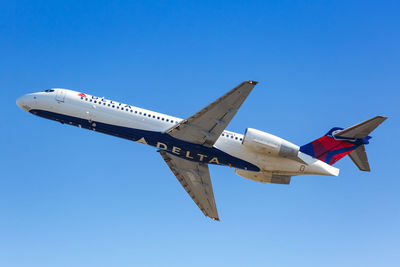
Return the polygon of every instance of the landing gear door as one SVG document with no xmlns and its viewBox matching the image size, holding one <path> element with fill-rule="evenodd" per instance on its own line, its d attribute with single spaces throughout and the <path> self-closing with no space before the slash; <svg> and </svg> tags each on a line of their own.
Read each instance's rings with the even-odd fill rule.
<svg viewBox="0 0 400 267">
<path fill-rule="evenodd" d="M 55 96 L 56 101 L 60 102 L 64 102 L 65 95 L 65 91 L 63 90 L 57 90 L 56 93 L 56 98 Z"/>
</svg>

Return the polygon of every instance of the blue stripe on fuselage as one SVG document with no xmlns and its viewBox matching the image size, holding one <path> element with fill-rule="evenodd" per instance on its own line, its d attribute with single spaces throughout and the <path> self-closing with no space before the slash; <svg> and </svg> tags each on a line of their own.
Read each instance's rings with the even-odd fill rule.
<svg viewBox="0 0 400 267">
<path fill-rule="evenodd" d="M 89 122 L 88 120 L 57 113 L 41 110 L 30 110 L 31 113 L 38 116 L 56 121 L 73 125 L 114 136 L 147 144 L 169 152 L 169 153 L 188 160 L 209 164 L 224 165 L 230 165 L 233 167 L 253 171 L 261 171 L 258 167 L 250 163 L 230 155 L 214 147 L 210 148 L 200 145 L 187 142 L 174 138 L 170 135 L 159 132 L 143 130 L 120 126 L 93 121 Z"/>
</svg>

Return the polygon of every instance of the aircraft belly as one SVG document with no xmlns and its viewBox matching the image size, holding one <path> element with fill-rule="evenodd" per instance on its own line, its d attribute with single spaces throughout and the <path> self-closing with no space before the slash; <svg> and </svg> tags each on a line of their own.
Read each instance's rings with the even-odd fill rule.
<svg viewBox="0 0 400 267">
<path fill-rule="evenodd" d="M 218 140 L 214 147 L 207 147 L 182 141 L 156 130 L 148 130 L 150 129 L 156 129 L 158 125 L 153 125 L 145 124 L 137 120 L 134 121 L 130 118 L 121 118 L 122 114 L 107 113 L 97 110 L 90 115 L 92 119 L 85 117 L 84 109 L 72 109 L 62 111 L 71 115 L 69 115 L 42 110 L 30 110 L 36 115 L 64 123 L 122 138 L 153 146 L 161 150 L 165 150 L 173 155 L 192 161 L 203 163 L 218 165 L 224 165 L 246 170 L 259 171 L 259 170 L 295 172 L 302 169 L 298 163 L 290 160 L 277 158 L 250 152 L 243 147 L 240 142 Z"/>
<path fill-rule="evenodd" d="M 112 120 L 111 115 L 107 118 L 98 116 L 101 114 L 96 113 L 96 120 L 90 121 L 86 118 L 82 118 L 38 109 L 29 111 L 32 113 L 39 116 L 64 123 L 99 132 L 134 141 L 155 147 L 161 150 L 166 151 L 171 154 L 188 160 L 202 163 L 220 165 L 225 165 L 241 169 L 256 171 L 261 170 L 256 166 L 246 161 L 231 155 L 214 147 L 210 148 L 180 140 L 158 131 L 152 131 L 105 123 L 102 121 Z"/>
<path fill-rule="evenodd" d="M 203 163 L 219 165 L 224 165 L 228 166 L 242 169 L 258 171 L 259 169 L 258 167 L 246 161 L 231 155 L 221 150 L 214 147 L 211 148 L 179 140 L 172 137 L 167 134 L 160 134 L 162 135 L 155 140 L 153 140 L 157 143 L 148 144 L 154 146 L 171 154 L 187 160 Z"/>
</svg>

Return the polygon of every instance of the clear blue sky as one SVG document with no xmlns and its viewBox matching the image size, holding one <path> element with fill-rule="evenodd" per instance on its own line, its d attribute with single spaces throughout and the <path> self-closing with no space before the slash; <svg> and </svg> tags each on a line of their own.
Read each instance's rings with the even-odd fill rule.
<svg viewBox="0 0 400 267">
<path fill-rule="evenodd" d="M 0 90 L 2 117 L 0 136 L 1 161 L 0 196 L 0 266 L 329 266 L 398 266 L 400 259 L 400 210 L 398 157 L 400 60 L 400 1 L 200 1 L 6 1 L 0 3 Z M 22 111 L 15 104 L 16 98 L 23 94 L 55 87 L 61 87 L 82 91 L 180 117 L 187 117 L 241 82 L 250 78 L 260 82 L 227 129 L 242 133 L 248 126 L 269 132 L 301 145 L 319 137 L 333 126 L 347 127 L 376 115 L 389 116 L 388 120 L 376 130 L 367 149 L 372 169 L 371 173 L 360 172 L 347 157 L 336 164 L 341 170 L 340 177 L 309 176 L 295 177 L 290 186 L 261 184 L 236 176 L 231 168 L 211 167 L 212 180 L 221 222 L 215 222 L 203 216 L 153 148 L 42 119 Z"/>
</svg>

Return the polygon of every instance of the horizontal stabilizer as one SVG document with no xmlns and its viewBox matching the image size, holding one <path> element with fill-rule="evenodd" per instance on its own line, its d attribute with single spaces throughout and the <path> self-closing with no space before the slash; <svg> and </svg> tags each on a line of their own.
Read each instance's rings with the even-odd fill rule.
<svg viewBox="0 0 400 267">
<path fill-rule="evenodd" d="M 362 139 L 369 135 L 372 131 L 384 121 L 388 118 L 386 117 L 381 116 L 377 116 L 375 117 L 370 119 L 350 127 L 335 133 L 334 132 L 334 136 L 339 137 L 353 138 L 358 139 Z"/>
<path fill-rule="evenodd" d="M 357 167 L 362 171 L 370 171 L 370 168 L 366 152 L 365 147 L 366 146 L 362 145 L 355 150 L 350 153 L 349 152 L 349 156 Z"/>
<path fill-rule="evenodd" d="M 334 164 L 342 158 L 349 154 L 350 157 L 360 170 L 365 171 L 370 171 L 368 160 L 364 146 L 369 143 L 371 136 L 368 135 L 379 126 L 383 122 L 387 119 L 387 117 L 381 116 L 377 116 L 352 126 L 345 129 L 337 127 L 332 128 L 327 134 L 311 142 L 300 147 L 300 152 L 322 161 L 330 165 Z"/>
</svg>

